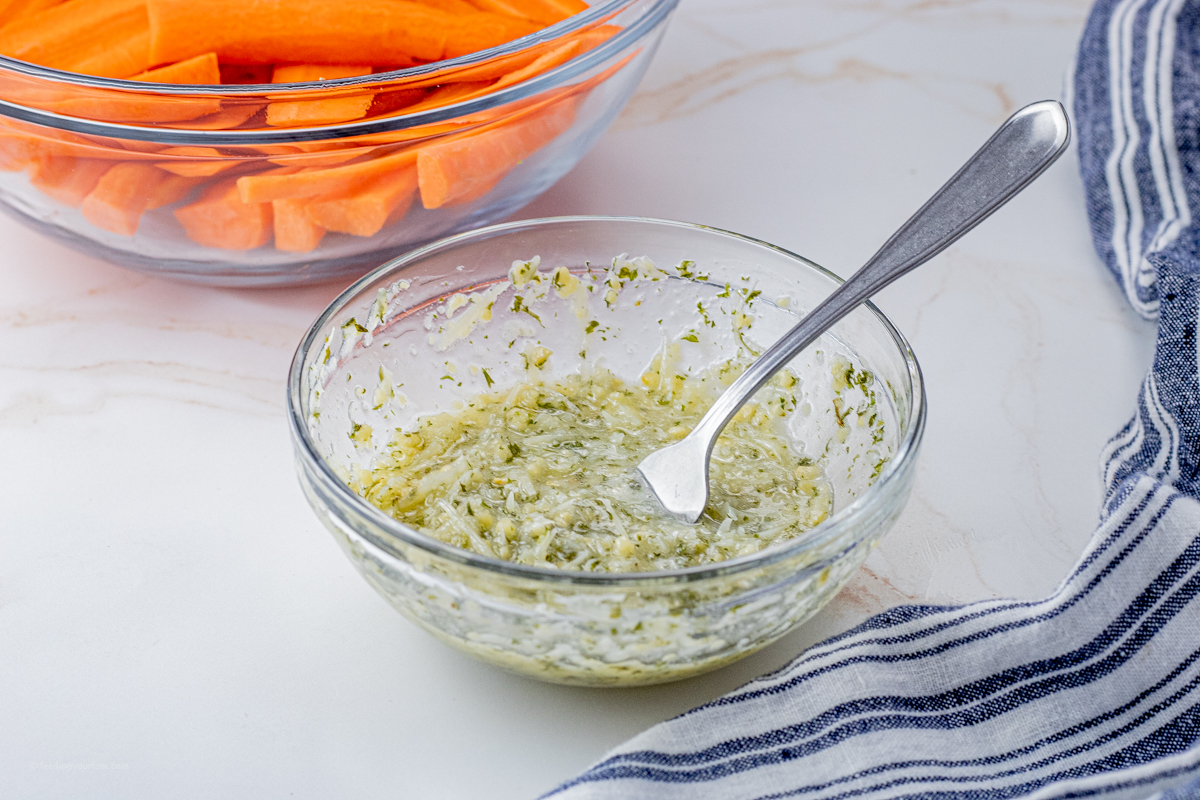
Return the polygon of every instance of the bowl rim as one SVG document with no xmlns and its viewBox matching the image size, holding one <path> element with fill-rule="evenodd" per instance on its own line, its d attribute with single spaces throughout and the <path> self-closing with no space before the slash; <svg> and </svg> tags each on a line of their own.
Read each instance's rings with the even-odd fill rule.
<svg viewBox="0 0 1200 800">
<path fill-rule="evenodd" d="M 587 224 L 591 222 L 621 222 L 656 225 L 715 234 L 776 252 L 840 284 L 844 278 L 802 256 L 759 239 L 712 226 L 657 218 L 626 216 L 578 215 L 529 219 L 498 224 L 447 237 L 402 254 L 368 273 L 341 292 L 309 327 L 295 351 L 288 375 L 287 407 L 289 426 L 298 461 L 323 487 L 395 539 L 464 566 L 540 582 L 577 585 L 620 586 L 684 583 L 720 577 L 774 564 L 835 539 L 873 511 L 885 494 L 884 489 L 912 466 L 925 430 L 927 410 L 922 371 L 910 344 L 883 312 L 869 300 L 862 304 L 881 323 L 904 360 L 912 396 L 908 430 L 875 482 L 856 500 L 804 534 L 780 547 L 767 547 L 758 552 L 719 563 L 672 570 L 632 573 L 583 573 L 526 565 L 484 556 L 428 537 L 396 520 L 349 489 L 319 455 L 300 411 L 304 398 L 300 392 L 308 353 L 320 341 L 323 328 L 368 286 L 387 276 L 401 277 L 403 270 L 427 256 L 470 241 L 546 226 Z M 393 559 L 395 546 L 374 534 L 356 529 L 356 533 Z"/>
<path fill-rule="evenodd" d="M 0 116 L 76 133 L 173 145 L 190 144 L 235 146 L 340 139 L 398 131 L 478 113 L 537 94 L 591 70 L 653 30 L 674 10 L 680 0 L 645 0 L 650 4 L 638 19 L 596 47 L 527 80 L 476 99 L 409 114 L 399 114 L 326 126 L 218 131 L 116 123 L 69 116 L 0 99 Z M 383 73 L 319 82 L 280 84 L 185 85 L 152 83 L 85 75 L 46 67 L 0 55 L 0 73 L 5 71 L 73 86 L 161 96 L 211 97 L 216 96 L 304 93 L 319 89 L 342 89 L 382 85 L 403 78 L 423 76 L 435 77 L 438 72 L 477 64 L 553 40 L 630 7 L 640 0 L 602 0 L 587 10 L 542 29 L 494 47 L 450 59 Z"/>
</svg>

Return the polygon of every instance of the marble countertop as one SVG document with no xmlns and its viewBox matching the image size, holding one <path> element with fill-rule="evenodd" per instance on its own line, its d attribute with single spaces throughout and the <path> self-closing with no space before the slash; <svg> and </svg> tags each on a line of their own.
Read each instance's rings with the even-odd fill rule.
<svg viewBox="0 0 1200 800">
<path fill-rule="evenodd" d="M 933 262 L 882 293 L 877 302 L 911 341 L 924 369 L 929 397 L 928 429 L 913 497 L 899 522 L 848 587 L 816 619 L 766 650 L 724 670 L 682 683 L 636 690 L 587 690 L 544 685 L 500 672 L 448 649 L 401 618 L 361 580 L 307 507 L 294 476 L 284 412 L 285 372 L 301 334 L 341 285 L 270 291 L 201 289 L 153 279 L 81 256 L 2 218 L 0 232 L 0 449 L 4 450 L 0 524 L 0 779 L 12 797 L 332 797 L 530 798 L 565 779 L 638 731 L 731 689 L 881 609 L 905 602 L 958 603 L 999 596 L 1038 597 L 1052 590 L 1085 545 L 1098 517 L 1100 448 L 1129 417 L 1152 347 L 1153 328 L 1129 310 L 1091 248 L 1073 152 L 993 218 Z M 853 271 L 1017 106 L 1059 96 L 1089 4 L 1083 0 L 684 0 L 638 95 L 581 165 L 519 215 L 630 214 L 703 222 L 777 243 L 844 275 Z"/>
</svg>

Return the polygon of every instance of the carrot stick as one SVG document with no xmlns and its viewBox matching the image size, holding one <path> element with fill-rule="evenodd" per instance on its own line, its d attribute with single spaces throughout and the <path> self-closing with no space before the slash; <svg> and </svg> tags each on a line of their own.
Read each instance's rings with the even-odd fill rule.
<svg viewBox="0 0 1200 800">
<path fill-rule="evenodd" d="M 424 208 L 433 209 L 450 204 L 465 196 L 472 196 L 484 186 L 491 187 L 524 159 L 548 143 L 569 128 L 574 119 L 576 101 L 570 97 L 532 114 L 527 114 L 515 121 L 502 123 L 491 129 L 419 148 L 417 159 L 420 192 Z"/>
<path fill-rule="evenodd" d="M 282 199 L 272 201 L 275 243 L 276 249 L 287 252 L 308 252 L 316 248 L 327 231 L 306 213 L 304 201 L 295 199 Z"/>
<path fill-rule="evenodd" d="M 622 30 L 618 25 L 600 25 L 554 41 L 532 46 L 514 54 L 490 59 L 482 63 L 459 68 L 448 72 L 439 72 L 436 76 L 405 81 L 403 87 L 410 90 L 429 86 L 443 88 L 455 83 L 492 81 L 525 68 L 549 52 L 556 50 L 571 42 L 580 42 L 576 54 L 588 51 Z M 392 89 L 380 93 L 386 94 Z"/>
<path fill-rule="evenodd" d="M 174 214 L 190 239 L 203 246 L 236 250 L 246 250 L 259 247 L 270 241 L 273 227 L 273 210 L 270 203 L 247 204 L 240 200 L 235 182 L 231 180 L 215 184 L 195 202 L 175 210 Z"/>
<path fill-rule="evenodd" d="M 31 184 L 50 197 L 68 206 L 79 207 L 86 197 L 96 186 L 100 179 L 113 165 L 112 161 L 66 157 L 45 157 L 34 163 L 30 176 Z"/>
<path fill-rule="evenodd" d="M 362 118 L 370 107 L 375 95 L 370 92 L 332 98 L 322 99 L 272 102 L 267 106 L 266 121 L 267 125 L 275 127 L 291 127 L 329 124 Z"/>
<path fill-rule="evenodd" d="M 472 4 L 480 10 L 511 15 L 548 25 L 553 24 L 588 8 L 587 4 L 577 0 L 471 0 Z"/>
<path fill-rule="evenodd" d="M 82 202 L 81 210 L 85 218 L 98 227 L 122 235 L 131 236 L 135 234 L 141 217 L 159 186 L 167 180 L 168 175 L 149 164 L 134 162 L 115 164 L 101 176 L 95 187 Z"/>
<path fill-rule="evenodd" d="M 277 156 L 268 159 L 271 163 L 283 166 L 306 167 L 323 167 L 334 166 L 358 159 L 370 153 L 374 148 L 355 148 L 337 151 L 301 153 Z"/>
<path fill-rule="evenodd" d="M 221 152 L 212 147 L 182 146 L 169 148 L 162 151 L 162 155 L 181 156 L 178 160 L 154 162 L 154 166 L 178 176 L 189 177 L 209 177 L 237 165 L 237 159 L 224 159 Z M 194 157 L 194 161 L 186 157 Z"/>
<path fill-rule="evenodd" d="M 426 95 L 420 101 L 401 109 L 404 114 L 415 113 L 433 108 L 442 107 L 471 99 L 487 94 L 494 81 L 486 81 L 452 83 L 434 90 Z"/>
<path fill-rule="evenodd" d="M 327 230 L 361 236 L 372 236 L 380 230 L 388 220 L 402 216 L 412 204 L 417 187 L 417 171 L 414 166 L 380 176 L 362 186 L 348 196 L 335 198 L 317 198 L 307 203 L 307 213 L 317 223 Z"/>
<path fill-rule="evenodd" d="M 276 65 L 273 70 L 271 80 L 272 84 L 287 83 L 304 83 L 370 75 L 373 68 L 369 65 L 334 65 L 312 64 L 295 64 L 293 65 Z"/>
<path fill-rule="evenodd" d="M 63 0 L 0 0 L 0 27 L 20 17 L 33 14 L 63 2 Z"/>
<path fill-rule="evenodd" d="M 209 51 L 215 51 L 221 59 L 233 62 L 270 63 L 281 61 L 342 64 L 357 63 L 394 63 L 398 57 L 430 61 L 442 59 L 448 31 L 457 19 L 447 12 L 403 0 L 357 0 L 353 3 L 330 0 L 147 0 L 151 33 L 151 58 L 157 63 L 178 61 Z"/>
<path fill-rule="evenodd" d="M 399 169 L 410 166 L 416 161 L 417 152 L 410 149 L 362 162 L 325 169 L 309 170 L 284 174 L 267 174 L 239 177 L 236 186 L 244 203 L 262 203 L 279 199 L 348 193 L 372 179 Z"/>
<path fill-rule="evenodd" d="M 185 198 L 200 181 L 190 178 L 174 175 L 168 175 L 149 196 L 146 205 L 146 211 L 152 210 L 175 203 Z"/>
<path fill-rule="evenodd" d="M 221 100 L 215 97 L 154 96 L 137 92 L 121 93 L 109 90 L 96 90 L 72 87 L 61 92 L 59 100 L 48 96 L 37 103 L 41 107 L 62 115 L 122 123 L 162 123 L 188 121 L 210 115 L 220 110 Z"/>
<path fill-rule="evenodd" d="M 466 0 L 413 0 L 413 2 L 455 14 L 473 13 L 479 9 Z"/>
<path fill-rule="evenodd" d="M 514 85 L 555 67 L 571 59 L 577 54 L 584 43 L 580 40 L 574 40 L 567 43 L 556 49 L 544 54 L 526 67 L 514 71 L 502 77 L 490 88 L 492 92 L 510 85 Z"/>
<path fill-rule="evenodd" d="M 36 138 L 22 132 L 15 132 L 0 128 L 0 170 L 7 171 L 24 171 L 37 161 L 39 151 Z"/>
<path fill-rule="evenodd" d="M 46 128 L 26 129 L 22 123 L 0 119 L 0 169 L 13 170 L 23 170 L 35 163 L 48 158 L 82 158 L 106 160 L 110 163 L 115 160 L 149 160 L 157 157 L 156 153 L 162 146 L 143 142 L 152 152 L 142 153 L 125 149 L 135 143 L 131 140 L 121 142 L 123 147 L 116 147 L 111 144 L 98 143 L 68 132 Z"/>
<path fill-rule="evenodd" d="M 215 53 L 209 52 L 184 61 L 142 72 L 131 77 L 130 80 L 148 82 L 178 84 L 215 85 L 221 83 L 221 76 L 217 57 Z"/>
<path fill-rule="evenodd" d="M 228 99 L 221 107 L 219 111 L 200 118 L 188 121 L 186 128 L 194 130 L 226 130 L 236 128 L 246 122 L 261 110 L 265 106 L 252 103 L 242 103 L 235 105 L 229 105 Z"/>
<path fill-rule="evenodd" d="M 396 144 L 438 136 L 448 136 L 442 142 L 449 141 L 450 134 L 456 137 L 475 135 L 496 126 L 508 124 L 527 114 L 561 101 L 565 98 L 584 95 L 596 86 L 603 83 L 626 66 L 640 53 L 640 49 L 626 55 L 618 62 L 584 81 L 506 104 L 498 109 L 492 109 L 459 116 L 446 122 L 433 123 L 380 134 L 370 134 L 354 137 L 351 141 L 358 145 L 382 145 Z"/>
<path fill-rule="evenodd" d="M 63 70 L 107 77 L 125 78 L 149 68 L 149 22 L 144 0 L 69 0 L 36 13 L 19 18 L 0 29 L 0 54 Z"/>
<path fill-rule="evenodd" d="M 544 26 L 530 21 L 505 15 L 481 12 L 471 15 L 465 15 L 454 17 L 456 24 L 448 30 L 442 58 L 453 58 L 487 49 L 513 40 L 538 30 Z"/>
</svg>

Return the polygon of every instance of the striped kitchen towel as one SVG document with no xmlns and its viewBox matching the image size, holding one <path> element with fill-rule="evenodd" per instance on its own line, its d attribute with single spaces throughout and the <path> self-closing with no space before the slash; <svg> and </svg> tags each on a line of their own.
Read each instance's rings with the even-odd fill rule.
<svg viewBox="0 0 1200 800">
<path fill-rule="evenodd" d="M 561 800 L 612 798 L 713 800 L 797 798 L 1052 798 L 1083 797 L 1200 799 L 1200 398 L 1197 329 L 1200 238 L 1192 217 L 1200 211 L 1200 0 L 1100 0 L 1086 24 L 1072 81 L 1074 121 L 1095 244 L 1137 312 L 1158 320 L 1157 351 L 1131 422 L 1106 446 L 1102 464 L 1107 493 L 1100 526 L 1079 562 L 1051 596 L 1038 602 L 989 601 L 962 607 L 900 606 L 811 649 L 783 669 L 643 733 L 546 796 Z"/>
</svg>

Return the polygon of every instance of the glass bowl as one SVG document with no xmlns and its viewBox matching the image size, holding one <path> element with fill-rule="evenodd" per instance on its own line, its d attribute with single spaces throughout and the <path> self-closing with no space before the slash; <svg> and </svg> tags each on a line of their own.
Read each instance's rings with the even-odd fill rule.
<svg viewBox="0 0 1200 800">
<path fill-rule="evenodd" d="M 535 345 L 554 352 L 545 368 L 563 376 L 599 359 L 620 376 L 636 381 L 665 340 L 700 326 L 698 302 L 714 312 L 729 297 L 751 298 L 753 323 L 741 332 L 759 347 L 771 344 L 840 282 L 839 278 L 800 256 L 737 234 L 685 223 L 631 218 L 573 217 L 508 223 L 449 238 L 406 254 L 354 283 L 315 321 L 298 348 L 289 377 L 289 415 L 300 481 L 310 504 L 364 578 L 404 616 L 449 644 L 488 662 L 547 681 L 584 685 L 639 685 L 677 680 L 727 664 L 774 641 L 816 613 L 844 585 L 895 520 L 909 493 L 926 414 L 920 368 L 907 342 L 881 312 L 869 303 L 857 309 L 788 365 L 799 378 L 804 402 L 794 416 L 805 452 L 817 454 L 833 487 L 833 507 L 827 520 L 796 538 L 714 565 L 660 572 L 596 573 L 528 566 L 479 555 L 433 539 L 391 518 L 348 488 L 348 476 L 383 453 L 394 433 L 421 415 L 446 410 L 494 387 L 499 390 L 522 378 L 522 360 Z M 560 266 L 601 290 L 600 325 L 581 326 L 551 292 L 539 307 L 508 300 L 510 266 L 537 255 L 545 272 Z M 665 273 L 654 284 L 631 278 L 617 296 L 605 296 L 604 271 L 619 254 L 648 257 Z M 471 294 L 490 297 L 486 327 L 463 325 L 475 312 Z M 713 332 L 695 358 L 713 364 L 725 335 Z M 846 363 L 853 368 L 855 396 L 847 395 Z M 870 426 L 860 400 L 872 396 Z"/>
<path fill-rule="evenodd" d="M 646 69 L 678 0 L 606 0 L 579 14 L 507 44 L 457 58 L 394 71 L 313 83 L 194 86 L 146 83 L 66 73 L 0 56 L 0 207 L 19 220 L 79 250 L 129 268 L 195 283 L 230 286 L 292 285 L 363 273 L 399 251 L 457 231 L 489 224 L 519 209 L 562 177 L 587 152 L 628 101 Z"/>
</svg>

